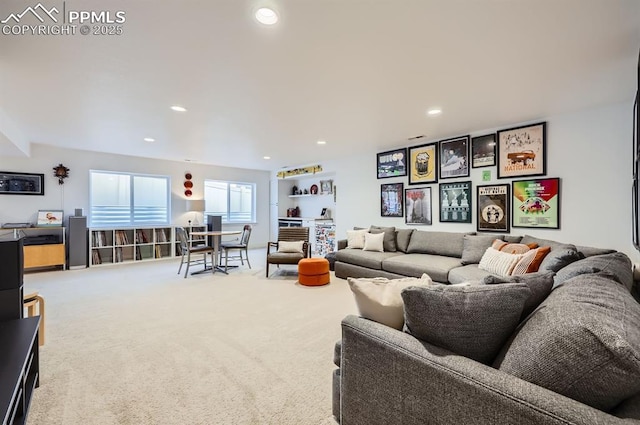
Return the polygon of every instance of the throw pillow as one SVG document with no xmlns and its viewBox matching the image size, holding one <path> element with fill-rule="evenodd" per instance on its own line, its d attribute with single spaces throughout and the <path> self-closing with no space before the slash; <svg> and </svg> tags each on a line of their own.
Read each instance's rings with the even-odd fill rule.
<svg viewBox="0 0 640 425">
<path fill-rule="evenodd" d="M 556 241 L 537 238 L 529 235 L 525 235 L 520 242 L 525 244 L 536 243 L 540 246 L 551 246 L 551 251 L 544 259 L 540 266 L 539 270 L 547 270 L 557 272 L 568 265 L 580 259 L 580 255 L 577 250 L 576 246 L 571 244 L 564 244 Z"/>
<path fill-rule="evenodd" d="M 402 289 L 411 286 L 423 286 L 432 285 L 432 280 L 425 274 L 420 278 L 404 278 L 398 279 L 376 278 L 347 278 L 350 288 L 354 295 L 355 301 L 360 315 L 365 318 L 375 321 L 396 329 L 401 330 L 404 324 L 403 307 L 403 301 L 401 295 Z"/>
<path fill-rule="evenodd" d="M 369 230 L 370 233 L 375 234 L 380 233 L 384 233 L 384 244 L 383 242 L 385 252 L 397 252 L 396 238 L 395 227 L 386 227 L 374 226 L 372 225 Z"/>
<path fill-rule="evenodd" d="M 478 264 L 480 261 L 487 248 L 491 246 L 496 239 L 496 237 L 492 235 L 464 235 L 463 240 L 463 248 L 461 262 L 463 265 L 474 264 Z"/>
<path fill-rule="evenodd" d="M 547 297 L 550 293 L 553 286 L 555 272 L 541 272 L 531 273 L 524 275 L 515 275 L 506 277 L 502 277 L 490 275 L 483 278 L 480 284 L 485 284 L 489 285 L 493 284 L 514 283 L 523 283 L 527 285 L 531 291 L 531 294 L 525 303 L 522 314 L 521 319 L 525 318 L 539 306 Z"/>
<path fill-rule="evenodd" d="M 594 255 L 572 263 L 561 269 L 555 276 L 554 288 L 558 287 L 564 282 L 578 275 L 594 273 L 605 274 L 609 275 L 614 280 L 620 283 L 631 290 L 633 283 L 632 263 L 628 256 L 620 252 L 615 252 L 604 255 Z"/>
<path fill-rule="evenodd" d="M 527 320 L 501 352 L 494 363 L 494 367 L 515 376 L 606 412 L 640 391 L 640 307 L 624 286 L 605 277 L 594 275 L 581 275 L 567 281 L 553 292 Z"/>
<path fill-rule="evenodd" d="M 397 250 L 401 252 L 406 253 L 409 245 L 410 239 L 415 229 L 396 229 L 396 240 Z"/>
<path fill-rule="evenodd" d="M 365 233 L 364 238 L 365 240 L 363 250 L 366 251 L 371 251 L 384 252 L 384 240 L 385 234 L 383 233 L 376 234 L 370 233 Z"/>
<path fill-rule="evenodd" d="M 530 250 L 538 247 L 538 245 L 534 243 L 530 244 L 510 243 L 503 241 L 499 239 L 495 239 L 491 246 L 495 249 L 499 251 L 508 253 L 513 254 L 524 254 Z"/>
<path fill-rule="evenodd" d="M 458 354 L 486 364 L 491 362 L 517 326 L 526 300 L 530 296 L 530 291 L 526 284 L 519 283 L 499 285 L 476 285 L 456 287 L 435 285 L 424 287 L 409 287 L 402 291 L 405 313 L 405 331 L 420 339 Z"/>
<path fill-rule="evenodd" d="M 347 230 L 347 248 L 361 249 L 364 248 L 365 237 L 365 233 L 368 233 L 368 229 L 361 229 L 359 230 Z"/>
<path fill-rule="evenodd" d="M 540 248 L 532 249 L 525 253 L 518 263 L 517 263 L 512 272 L 512 275 L 521 275 L 523 274 L 537 272 L 543 260 L 547 254 L 551 251 L 551 247 L 538 247 Z"/>
<path fill-rule="evenodd" d="M 525 254 L 511 254 L 499 251 L 492 247 L 488 247 L 481 259 L 478 268 L 500 276 L 507 276 L 511 275 L 513 270 L 523 256 Z"/>
<path fill-rule="evenodd" d="M 303 249 L 304 241 L 278 241 L 278 247 L 277 252 L 282 253 L 297 253 L 304 254 Z"/>
</svg>

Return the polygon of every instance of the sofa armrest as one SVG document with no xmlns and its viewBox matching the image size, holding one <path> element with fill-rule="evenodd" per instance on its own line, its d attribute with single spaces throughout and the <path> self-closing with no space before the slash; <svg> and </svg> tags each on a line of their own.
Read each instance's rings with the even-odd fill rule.
<svg viewBox="0 0 640 425">
<path fill-rule="evenodd" d="M 563 424 L 589 425 L 602 424 L 638 424 L 640 421 L 624 420 L 477 362 L 419 340 L 408 334 L 356 316 L 347 316 L 342 322 L 341 387 L 341 424 L 404 424 L 509 424 L 530 425 Z"/>
<path fill-rule="evenodd" d="M 345 249 L 348 245 L 348 243 L 347 239 L 342 239 L 337 241 L 337 250 Z"/>
</svg>

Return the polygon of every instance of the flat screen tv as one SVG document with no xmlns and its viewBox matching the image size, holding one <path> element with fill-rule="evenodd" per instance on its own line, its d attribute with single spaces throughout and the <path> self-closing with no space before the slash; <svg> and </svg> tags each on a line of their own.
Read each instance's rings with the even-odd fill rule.
<svg viewBox="0 0 640 425">
<path fill-rule="evenodd" d="M 640 251 L 640 217 L 639 215 L 640 209 L 640 129 L 640 54 L 639 53 L 637 80 L 637 89 L 634 103 L 633 112 L 633 176 L 632 199 L 633 227 L 633 243 L 636 249 Z"/>
</svg>

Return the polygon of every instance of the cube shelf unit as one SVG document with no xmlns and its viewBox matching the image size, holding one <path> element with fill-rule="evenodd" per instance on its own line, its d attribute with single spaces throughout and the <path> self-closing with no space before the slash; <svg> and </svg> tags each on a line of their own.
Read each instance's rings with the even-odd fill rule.
<svg viewBox="0 0 640 425">
<path fill-rule="evenodd" d="M 169 226 L 157 227 L 146 227 L 103 229 L 90 229 L 91 255 L 90 266 L 120 263 L 127 263 L 165 258 L 173 256 L 172 246 L 174 242 L 174 228 Z"/>
</svg>

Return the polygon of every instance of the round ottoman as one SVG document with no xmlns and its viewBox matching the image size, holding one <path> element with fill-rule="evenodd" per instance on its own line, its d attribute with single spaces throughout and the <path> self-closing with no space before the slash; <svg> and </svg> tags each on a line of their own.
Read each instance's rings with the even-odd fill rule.
<svg viewBox="0 0 640 425">
<path fill-rule="evenodd" d="M 307 286 L 321 286 L 330 283 L 329 261 L 323 258 L 305 258 L 299 261 L 298 266 L 299 284 Z"/>
</svg>

